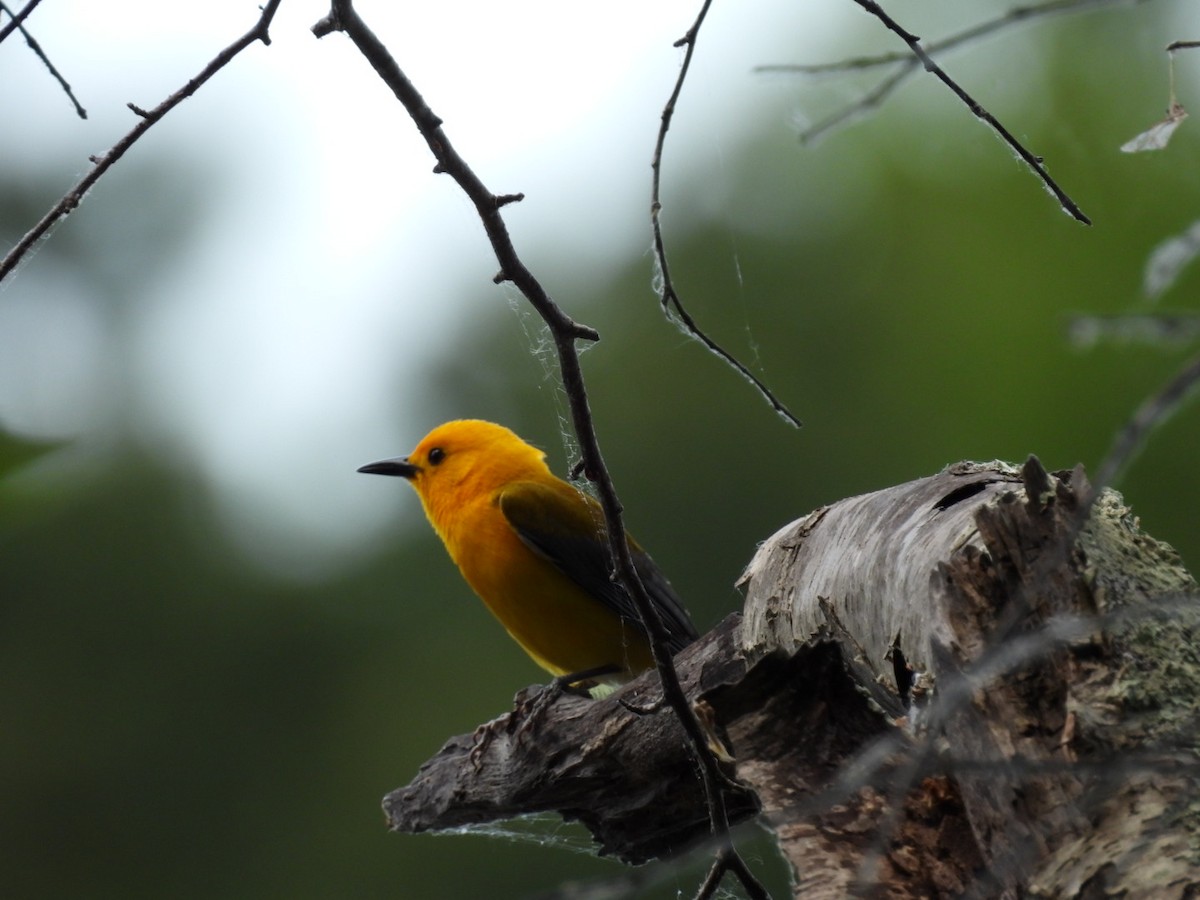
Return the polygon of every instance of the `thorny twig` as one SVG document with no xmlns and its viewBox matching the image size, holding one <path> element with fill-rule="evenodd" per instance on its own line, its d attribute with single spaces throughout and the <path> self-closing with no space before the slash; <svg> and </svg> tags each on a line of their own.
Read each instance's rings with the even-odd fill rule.
<svg viewBox="0 0 1200 900">
<path fill-rule="evenodd" d="M 602 456 L 592 418 L 576 341 L 595 341 L 600 337 L 593 329 L 574 321 L 557 305 L 517 255 L 501 213 L 502 206 L 523 199 L 523 195 L 497 195 L 489 190 L 455 149 L 434 112 L 385 47 L 354 9 L 352 0 L 333 0 L 329 14 L 312 27 L 318 39 L 338 30 L 346 34 L 404 106 L 437 161 L 433 171 L 450 175 L 474 204 L 500 266 L 495 282 L 512 281 L 545 321 L 554 339 L 563 384 L 569 400 L 574 428 L 579 439 L 584 469 L 595 485 L 604 514 L 616 577 L 632 598 L 648 635 L 665 700 L 680 720 L 701 769 L 712 831 L 719 837 L 727 837 L 729 828 L 724 799 L 725 778 L 687 701 L 667 647 L 666 631 L 635 569 L 626 538 L 620 501 Z M 720 853 L 737 855 L 728 844 Z"/>
<path fill-rule="evenodd" d="M 130 103 L 129 107 L 141 120 L 103 156 L 91 157 L 93 167 L 13 248 L 0 262 L 0 281 L 7 277 L 42 236 L 59 220 L 72 212 L 95 183 L 155 124 L 180 103 L 189 97 L 247 47 L 256 42 L 270 45 L 269 27 L 282 0 L 269 0 L 262 8 L 259 18 L 252 28 L 214 57 L 201 72 L 152 110 L 144 110 Z"/>
</svg>

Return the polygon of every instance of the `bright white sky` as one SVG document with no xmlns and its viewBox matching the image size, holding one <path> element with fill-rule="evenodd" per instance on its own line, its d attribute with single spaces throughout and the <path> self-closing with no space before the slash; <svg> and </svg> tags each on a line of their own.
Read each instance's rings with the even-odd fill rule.
<svg viewBox="0 0 1200 900">
<path fill-rule="evenodd" d="M 342 34 L 316 41 L 308 29 L 327 9 L 319 2 L 284 0 L 269 47 L 254 46 L 152 131 L 131 153 L 171 160 L 170 178 L 210 178 L 211 203 L 181 262 L 155 282 L 134 360 L 115 360 L 97 323 L 95 291 L 69 272 L 50 271 L 37 255 L 0 288 L 0 424 L 18 433 L 102 442 L 106 421 L 131 415 L 105 401 L 119 395 L 153 448 L 193 461 L 211 482 L 216 508 L 246 548 L 273 569 L 316 576 L 396 517 L 400 498 L 353 471 L 362 462 L 407 451 L 430 423 L 397 416 L 413 398 L 396 394 L 399 377 L 419 394 L 422 364 L 470 310 L 446 304 L 506 302 L 489 280 L 496 267 L 473 212 L 449 179 L 431 175 L 432 160 L 406 115 Z M 505 213 L 523 255 L 553 253 L 576 269 L 603 268 L 648 248 L 649 163 L 660 111 L 683 55 L 672 46 L 697 14 L 697 0 L 611 0 L 602 4 L 536 0 L 412 3 L 360 0 L 359 10 L 425 95 L 463 155 L 494 191 L 525 191 L 528 200 Z M 33 172 L 66 190 L 86 169 L 87 154 L 103 152 L 134 123 L 125 102 L 153 107 L 250 26 L 258 12 L 255 0 L 210 0 L 203 4 L 45 0 L 26 24 L 73 86 L 91 117 L 83 123 L 19 39 L 0 44 L 0 165 L 10 172 Z M 777 100 L 785 84 L 749 73 L 758 62 L 834 58 L 835 36 L 866 17 L 849 2 L 714 3 L 667 151 L 675 172 L 718 167 L 759 104 Z M 111 229 L 114 241 L 137 207 L 131 184 L 116 185 L 121 164 L 51 239 L 80 239 Z M 72 477 L 52 460 L 42 477 Z M 137 389 L 113 391 L 114 378 Z"/>
</svg>

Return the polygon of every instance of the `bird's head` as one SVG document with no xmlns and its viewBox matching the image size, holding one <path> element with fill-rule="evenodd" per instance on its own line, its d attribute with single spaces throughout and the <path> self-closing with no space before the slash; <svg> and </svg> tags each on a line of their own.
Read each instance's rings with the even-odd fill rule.
<svg viewBox="0 0 1200 900">
<path fill-rule="evenodd" d="M 438 426 L 423 438 L 408 456 L 385 460 L 362 466 L 358 472 L 404 477 L 414 486 L 431 517 L 445 504 L 460 502 L 467 497 L 484 496 L 513 481 L 542 477 L 548 474 L 543 452 L 525 442 L 508 428 L 483 420 L 455 420 Z"/>
</svg>

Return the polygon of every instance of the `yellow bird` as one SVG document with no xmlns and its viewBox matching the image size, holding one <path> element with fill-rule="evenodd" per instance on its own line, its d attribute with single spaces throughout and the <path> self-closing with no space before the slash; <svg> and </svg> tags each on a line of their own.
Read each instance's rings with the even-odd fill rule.
<svg viewBox="0 0 1200 900">
<path fill-rule="evenodd" d="M 480 420 L 457 420 L 440 425 L 423 438 L 409 456 L 364 465 L 358 472 L 404 477 L 414 486 L 428 518 L 469 585 L 534 661 L 564 682 L 614 686 L 653 666 L 650 646 L 631 598 L 615 579 L 601 507 L 594 499 L 552 474 L 544 460 L 545 454 L 503 426 Z M 673 655 L 693 641 L 698 635 L 680 599 L 652 560 L 630 536 L 628 541 L 635 567 L 668 633 L 667 647 Z"/>
</svg>

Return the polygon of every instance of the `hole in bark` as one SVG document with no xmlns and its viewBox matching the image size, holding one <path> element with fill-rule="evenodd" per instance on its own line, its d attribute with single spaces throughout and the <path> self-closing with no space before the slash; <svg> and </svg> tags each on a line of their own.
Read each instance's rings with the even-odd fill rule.
<svg viewBox="0 0 1200 900">
<path fill-rule="evenodd" d="M 990 482 L 985 480 L 970 483 L 955 489 L 944 496 L 933 505 L 939 511 L 944 511 L 950 507 L 971 497 L 983 491 Z"/>
</svg>

